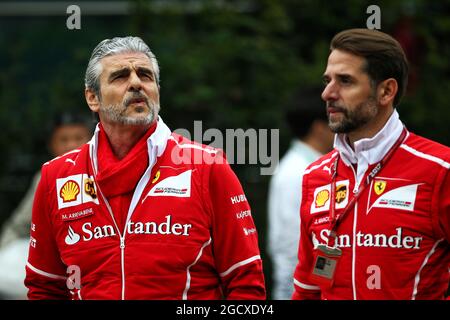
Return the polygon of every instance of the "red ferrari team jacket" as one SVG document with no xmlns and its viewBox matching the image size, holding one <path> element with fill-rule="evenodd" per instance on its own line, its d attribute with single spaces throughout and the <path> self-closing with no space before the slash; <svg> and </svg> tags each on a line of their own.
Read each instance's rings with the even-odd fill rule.
<svg viewBox="0 0 450 320">
<path fill-rule="evenodd" d="M 449 283 L 450 248 L 450 148 L 408 132 L 405 139 L 395 151 L 392 156 L 361 194 L 355 205 L 337 226 L 336 246 L 343 251 L 336 265 L 334 282 L 331 288 L 322 282 L 318 283 L 311 276 L 314 261 L 314 252 L 320 244 L 328 244 L 330 233 L 330 202 L 335 204 L 337 216 L 341 213 L 375 167 L 400 137 L 403 129 L 396 110 L 385 126 L 374 138 L 361 140 L 355 143 L 355 151 L 351 149 L 339 134 L 334 141 L 336 149 L 310 165 L 303 177 L 302 186 L 300 239 L 298 257 L 299 261 L 294 274 L 295 299 L 442 299 Z M 332 166 L 339 152 L 339 158 L 337 169 L 335 200 L 330 200 Z"/>
<path fill-rule="evenodd" d="M 57 299 L 61 298 L 92 299 L 265 299 L 265 287 L 256 229 L 251 214 L 250 208 L 240 183 L 223 156 L 215 149 L 192 142 L 174 133 L 159 119 L 156 130 L 147 141 L 149 165 L 137 185 L 133 195 L 124 230 L 119 229 L 114 216 L 96 181 L 97 165 L 98 127 L 90 143 L 42 165 L 42 176 L 35 198 L 32 218 L 30 246 L 25 281 L 30 299 Z"/>
</svg>

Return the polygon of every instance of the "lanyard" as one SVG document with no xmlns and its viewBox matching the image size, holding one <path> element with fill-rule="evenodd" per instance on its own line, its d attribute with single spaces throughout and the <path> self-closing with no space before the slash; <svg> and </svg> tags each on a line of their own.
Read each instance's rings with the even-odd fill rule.
<svg viewBox="0 0 450 320">
<path fill-rule="evenodd" d="M 366 179 L 364 184 L 360 187 L 358 191 L 353 197 L 350 201 L 347 206 L 342 213 L 338 216 L 336 216 L 336 208 L 335 210 L 336 200 L 335 198 L 336 188 L 337 166 L 340 158 L 338 153 L 334 162 L 332 174 L 331 190 L 330 203 L 330 235 L 329 239 L 332 242 L 328 243 L 328 247 L 334 247 L 334 243 L 336 236 L 336 231 L 337 226 L 343 218 L 353 207 L 361 195 L 374 178 L 381 170 L 386 164 L 389 160 L 395 151 L 403 142 L 406 136 L 407 132 L 406 128 L 404 128 L 400 136 L 392 147 L 379 163 L 378 163 L 369 174 Z"/>
</svg>

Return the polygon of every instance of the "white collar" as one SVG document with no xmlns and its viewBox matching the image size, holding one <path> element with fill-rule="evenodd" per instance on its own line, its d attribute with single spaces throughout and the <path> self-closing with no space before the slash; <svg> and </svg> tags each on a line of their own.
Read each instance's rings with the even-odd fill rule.
<svg viewBox="0 0 450 320">
<path fill-rule="evenodd" d="M 143 175 L 140 179 L 133 194 L 133 196 L 128 211 L 126 226 L 131 217 L 132 213 L 133 213 L 144 190 L 150 178 L 151 171 L 156 162 L 157 158 L 162 155 L 166 148 L 168 140 L 171 134 L 171 131 L 163 121 L 161 117 L 158 117 L 157 126 L 154 133 L 147 139 L 149 165 Z M 94 170 L 94 175 L 97 175 L 98 171 L 98 159 L 97 155 L 98 149 L 98 137 L 100 129 L 98 124 L 92 138 L 89 143 L 91 163 Z M 104 198 L 104 202 L 108 203 L 106 198 Z M 109 204 L 108 205 L 109 210 L 111 210 Z"/>
<path fill-rule="evenodd" d="M 158 117 L 157 126 L 154 133 L 147 139 L 147 145 L 149 160 L 149 166 L 152 162 L 152 158 L 153 159 L 160 156 L 164 151 L 166 147 L 168 138 L 171 134 L 171 131 L 163 121 L 159 115 Z M 94 134 L 88 144 L 90 145 L 90 155 L 95 175 L 98 173 L 98 158 L 97 154 L 98 150 L 98 137 L 100 129 L 99 124 L 97 124 Z"/>
<path fill-rule="evenodd" d="M 400 121 L 398 112 L 394 108 L 394 111 L 384 126 L 374 137 L 361 139 L 354 143 L 354 151 L 347 142 L 346 134 L 336 134 L 335 137 L 334 146 L 339 152 L 342 159 L 346 165 L 357 164 L 357 181 L 360 182 L 368 166 L 376 163 L 380 161 L 392 147 L 400 136 L 404 127 L 401 121 Z"/>
</svg>

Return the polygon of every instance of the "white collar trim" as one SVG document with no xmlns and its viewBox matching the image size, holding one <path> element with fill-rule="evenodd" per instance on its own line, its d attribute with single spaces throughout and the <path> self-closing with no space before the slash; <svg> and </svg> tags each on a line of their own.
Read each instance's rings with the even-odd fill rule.
<svg viewBox="0 0 450 320">
<path fill-rule="evenodd" d="M 171 131 L 163 121 L 161 117 L 158 117 L 157 126 L 154 133 L 147 139 L 147 147 L 149 164 L 145 172 L 139 181 L 133 195 L 128 212 L 127 221 L 129 221 L 133 212 L 136 207 L 145 187 L 149 180 L 152 169 L 156 162 L 157 158 L 162 155 L 166 148 L 168 139 L 171 135 Z M 98 172 L 98 159 L 97 155 L 98 149 L 98 137 L 100 129 L 98 123 L 93 136 L 89 143 L 89 148 L 91 161 L 95 176 Z M 107 202 L 106 197 L 103 201 Z"/>
<path fill-rule="evenodd" d="M 400 136 L 404 126 L 400 120 L 398 112 L 394 109 L 394 111 L 382 129 L 372 138 L 366 138 L 359 140 L 354 143 L 354 151 L 347 142 L 346 134 L 339 134 L 335 135 L 334 147 L 338 150 L 342 159 L 346 165 L 357 164 L 357 180 L 359 184 L 369 165 L 371 165 L 381 161 L 386 154 L 392 147 Z"/>
</svg>

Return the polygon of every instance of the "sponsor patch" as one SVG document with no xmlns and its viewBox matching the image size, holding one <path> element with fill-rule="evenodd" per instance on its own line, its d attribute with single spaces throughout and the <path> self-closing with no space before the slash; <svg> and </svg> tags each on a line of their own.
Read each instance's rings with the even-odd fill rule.
<svg viewBox="0 0 450 320">
<path fill-rule="evenodd" d="M 94 180 L 88 177 L 86 178 L 84 178 L 84 192 L 93 199 L 95 199 L 97 198 L 97 194 Z"/>
<path fill-rule="evenodd" d="M 30 236 L 30 246 L 34 248 L 36 248 L 37 241 L 36 240 L 33 236 Z"/>
<path fill-rule="evenodd" d="M 347 199 L 347 186 L 343 184 L 338 186 L 337 185 L 336 192 L 336 201 L 338 205 L 340 203 L 346 200 L 344 199 Z"/>
<path fill-rule="evenodd" d="M 237 220 L 238 219 L 242 219 L 247 217 L 251 217 L 251 210 L 244 210 L 246 211 L 241 211 L 238 213 L 236 213 Z"/>
<path fill-rule="evenodd" d="M 152 181 L 152 184 L 156 183 L 159 179 L 160 177 L 160 170 L 158 170 L 155 175 Z"/>
<path fill-rule="evenodd" d="M 311 205 L 310 213 L 312 214 L 329 210 L 330 206 L 331 188 L 331 184 L 327 184 L 329 185 L 322 186 L 315 189 L 314 194 L 314 200 Z M 348 198 L 349 180 L 336 181 L 336 192 L 335 196 L 336 200 L 336 209 L 341 209 L 345 208 L 348 202 Z"/>
<path fill-rule="evenodd" d="M 374 183 L 374 192 L 378 195 L 380 195 L 384 192 L 386 188 L 387 182 L 383 180 L 376 180 Z"/>
<path fill-rule="evenodd" d="M 64 203 L 71 202 L 76 200 L 80 192 L 80 187 L 77 182 L 73 181 L 74 180 L 70 180 L 65 182 L 63 186 L 61 188 L 59 194 L 60 198 L 62 199 Z"/>
<path fill-rule="evenodd" d="M 330 192 L 327 190 L 321 190 L 315 197 L 315 204 L 317 208 L 319 208 L 323 207 L 330 197 Z"/>
<path fill-rule="evenodd" d="M 243 229 L 244 233 L 246 236 L 250 235 L 254 233 L 256 233 L 256 229 L 254 228 L 246 228 L 244 227 Z"/>
<path fill-rule="evenodd" d="M 84 203 L 93 202 L 99 204 L 97 196 L 96 185 L 93 177 L 86 174 L 78 174 L 56 180 L 56 189 L 57 193 L 58 209 L 60 209 L 79 205 Z"/>
<path fill-rule="evenodd" d="M 243 194 L 239 195 L 230 197 L 230 200 L 233 205 L 239 203 L 248 201 L 247 200 L 245 194 Z"/>
<path fill-rule="evenodd" d="M 79 234 L 75 233 L 73 229 L 69 226 L 68 229 L 68 233 L 66 237 L 65 238 L 65 243 L 68 245 L 73 245 L 77 243 L 80 239 L 81 238 Z"/>
<path fill-rule="evenodd" d="M 413 184 L 411 185 L 402 186 L 391 189 L 388 189 L 377 198 L 375 196 L 370 198 L 376 198 L 373 200 L 369 198 L 369 203 L 370 207 L 367 211 L 368 214 L 372 208 L 384 208 L 397 209 L 409 211 L 413 211 L 415 203 L 417 192 L 418 186 L 421 184 Z"/>
<path fill-rule="evenodd" d="M 154 185 L 152 189 L 148 193 L 143 200 L 144 201 L 147 197 L 152 196 L 162 196 L 185 197 L 190 197 L 191 189 L 191 180 L 192 170 L 188 170 L 176 176 L 172 176 L 165 179 Z"/>
</svg>

